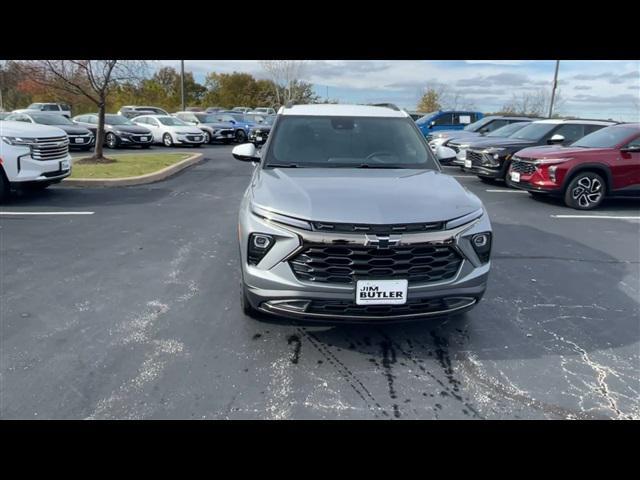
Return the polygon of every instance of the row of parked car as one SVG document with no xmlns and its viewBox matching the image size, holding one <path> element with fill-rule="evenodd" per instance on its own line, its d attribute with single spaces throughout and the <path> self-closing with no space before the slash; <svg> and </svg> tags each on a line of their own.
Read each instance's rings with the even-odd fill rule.
<svg viewBox="0 0 640 480">
<path fill-rule="evenodd" d="M 528 191 L 533 197 L 558 196 L 570 207 L 583 210 L 597 208 L 606 196 L 640 196 L 640 123 L 621 123 L 608 120 L 568 119 L 545 119 L 514 116 L 485 116 L 465 125 L 459 122 L 449 128 L 440 127 L 444 122 L 433 119 L 434 115 L 448 115 L 448 122 L 457 119 L 472 120 L 471 112 L 435 112 L 424 116 L 415 122 L 425 136 L 432 150 L 443 165 L 459 166 L 463 171 L 474 174 L 485 182 L 504 182 L 511 187 Z"/>
<path fill-rule="evenodd" d="M 252 111 L 258 113 L 246 113 L 243 106 L 228 111 L 212 107 L 208 112 L 190 110 L 171 114 L 158 107 L 146 106 L 123 106 L 116 114 L 105 114 L 105 144 L 110 148 L 137 146 L 147 148 L 156 142 L 166 146 L 181 145 L 189 145 L 198 146 L 215 142 L 229 143 L 234 142 L 243 143 L 249 141 L 259 144 L 265 141 L 275 116 L 268 114 L 273 108 L 261 108 Z M 80 115 L 70 118 L 70 110 L 64 110 L 67 105 L 38 103 L 23 109 L 1 114 L 3 120 L 55 126 L 63 130 L 69 138 L 70 148 L 84 150 L 88 150 L 94 146 L 98 122 L 98 113 Z"/>
</svg>

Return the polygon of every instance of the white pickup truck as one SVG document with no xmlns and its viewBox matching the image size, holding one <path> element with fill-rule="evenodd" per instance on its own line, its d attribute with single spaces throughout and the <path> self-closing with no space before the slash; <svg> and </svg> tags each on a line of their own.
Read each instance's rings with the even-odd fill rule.
<svg viewBox="0 0 640 480">
<path fill-rule="evenodd" d="M 65 132 L 57 127 L 21 122 L 6 121 L 0 121 L 0 200 L 7 197 L 12 188 L 26 187 L 43 188 L 60 181 L 71 174 L 71 158 L 69 154 L 69 141 Z"/>
</svg>

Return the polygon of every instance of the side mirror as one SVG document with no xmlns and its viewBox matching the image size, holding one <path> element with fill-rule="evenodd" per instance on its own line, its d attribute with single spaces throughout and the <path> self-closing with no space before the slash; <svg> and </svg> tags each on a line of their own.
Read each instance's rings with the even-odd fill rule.
<svg viewBox="0 0 640 480">
<path fill-rule="evenodd" d="M 250 143 L 246 143 L 237 146 L 233 148 L 232 153 L 234 158 L 241 161 L 245 161 L 258 162 L 260 159 L 258 152 L 254 144 Z"/>
<path fill-rule="evenodd" d="M 452 149 L 441 145 L 436 148 L 436 157 L 440 160 L 446 160 L 457 157 L 456 156 L 456 152 Z"/>
<path fill-rule="evenodd" d="M 548 141 L 548 144 L 556 144 L 561 143 L 565 141 L 565 137 L 562 135 L 558 134 L 554 134 Z"/>
</svg>

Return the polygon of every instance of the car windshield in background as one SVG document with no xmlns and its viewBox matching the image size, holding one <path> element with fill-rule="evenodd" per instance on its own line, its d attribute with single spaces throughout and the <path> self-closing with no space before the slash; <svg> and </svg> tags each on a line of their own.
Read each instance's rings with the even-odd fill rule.
<svg viewBox="0 0 640 480">
<path fill-rule="evenodd" d="M 207 123 L 216 123 L 220 120 L 218 120 L 218 116 L 214 115 L 201 114 L 197 114 L 196 117 L 200 122 Z"/>
<path fill-rule="evenodd" d="M 538 141 L 553 129 L 557 126 L 557 124 L 551 123 L 530 123 L 509 137 L 512 138 L 522 140 L 527 140 Z"/>
<path fill-rule="evenodd" d="M 486 133 L 486 137 L 508 137 L 512 135 L 526 126 L 529 125 L 529 122 L 517 122 L 515 123 L 509 124 L 499 128 L 487 134 Z"/>
<path fill-rule="evenodd" d="M 187 126 L 188 124 L 178 118 L 167 116 L 163 117 L 157 117 L 157 118 L 163 125 L 170 126 Z"/>
<path fill-rule="evenodd" d="M 272 147 L 268 151 L 265 167 L 313 167 L 334 168 L 338 167 L 438 169 L 437 165 L 415 128 L 407 118 L 351 117 L 297 116 L 285 116 L 280 119 L 274 135 Z"/>
<path fill-rule="evenodd" d="M 495 118 L 493 117 L 485 117 L 481 119 L 467 125 L 462 130 L 475 132 L 490 122 Z"/>
<path fill-rule="evenodd" d="M 439 112 L 433 112 L 427 113 L 417 120 L 416 121 L 417 124 L 422 124 L 426 122 L 428 118 L 429 118 Z"/>
<path fill-rule="evenodd" d="M 273 124 L 275 120 L 275 116 L 267 116 L 269 117 L 265 117 L 263 123 L 267 125 L 271 125 Z"/>
<path fill-rule="evenodd" d="M 574 147 L 597 148 L 610 148 L 614 147 L 635 133 L 638 133 L 638 129 L 623 127 L 610 127 L 598 130 L 590 134 L 571 144 Z"/>
<path fill-rule="evenodd" d="M 41 108 L 43 104 L 39 103 L 35 103 L 28 106 L 27 109 L 39 109 Z"/>
<path fill-rule="evenodd" d="M 42 114 L 38 115 L 36 114 L 32 114 L 31 117 L 36 123 L 46 125 L 73 125 L 73 122 L 61 115 L 53 114 Z"/>
<path fill-rule="evenodd" d="M 106 115 L 105 116 L 105 123 L 111 125 L 134 125 L 131 121 L 126 118 L 119 115 L 112 115 L 108 114 Z"/>
</svg>

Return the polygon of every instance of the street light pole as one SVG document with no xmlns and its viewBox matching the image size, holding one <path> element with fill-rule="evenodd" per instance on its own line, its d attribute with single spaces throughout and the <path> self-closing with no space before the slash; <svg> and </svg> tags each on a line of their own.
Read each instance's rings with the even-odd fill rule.
<svg viewBox="0 0 640 480">
<path fill-rule="evenodd" d="M 559 60 L 556 61 L 556 62 L 554 78 L 552 91 L 549 109 L 549 112 L 548 117 L 550 118 L 552 117 L 553 109 L 554 102 L 557 85 L 557 81 L 559 66 Z"/>
<path fill-rule="evenodd" d="M 185 111 L 185 101 L 184 82 L 184 60 L 181 60 L 181 111 Z"/>
</svg>

